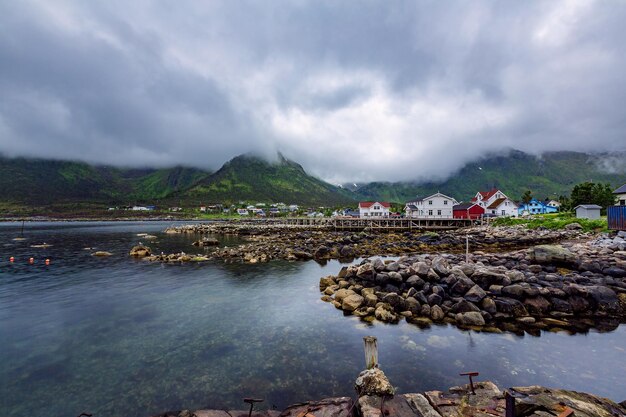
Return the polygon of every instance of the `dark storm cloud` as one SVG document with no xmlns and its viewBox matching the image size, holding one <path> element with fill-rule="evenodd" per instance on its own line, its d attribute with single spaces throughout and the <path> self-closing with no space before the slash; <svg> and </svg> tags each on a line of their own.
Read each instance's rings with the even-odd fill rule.
<svg viewBox="0 0 626 417">
<path fill-rule="evenodd" d="M 546 2 L 307 2 L 270 3 L 258 1 L 234 2 L 103 2 L 59 1 L 53 4 L 29 1 L 0 3 L 0 151 L 5 154 L 74 159 L 131 166 L 183 164 L 215 169 L 228 158 L 249 151 L 270 155 L 279 150 L 301 163 L 310 171 L 330 180 L 388 180 L 442 177 L 487 151 L 511 147 L 537 153 L 548 150 L 609 150 L 626 148 L 623 104 L 626 100 L 625 3 L 582 1 Z"/>
</svg>

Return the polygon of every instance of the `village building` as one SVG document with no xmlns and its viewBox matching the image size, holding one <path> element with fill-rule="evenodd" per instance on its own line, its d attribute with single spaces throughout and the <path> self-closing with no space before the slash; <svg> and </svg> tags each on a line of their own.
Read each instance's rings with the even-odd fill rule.
<svg viewBox="0 0 626 417">
<path fill-rule="evenodd" d="M 453 206 L 453 218 L 458 219 L 478 219 L 485 215 L 485 208 L 475 203 L 468 202 L 470 203 L 463 203 Z"/>
<path fill-rule="evenodd" d="M 547 206 L 554 207 L 558 209 L 556 210 L 560 209 L 561 205 L 561 203 L 559 201 L 555 200 L 550 200 L 547 204 Z"/>
<path fill-rule="evenodd" d="M 624 184 L 613 192 L 616 198 L 616 205 L 620 205 L 622 206 L 626 205 L 626 184 Z"/>
<path fill-rule="evenodd" d="M 391 204 L 387 202 L 359 202 L 359 216 L 362 218 L 378 218 L 382 217 L 384 218 L 389 217 Z"/>
<path fill-rule="evenodd" d="M 249 214 L 248 210 L 240 208 L 241 209 L 237 209 L 237 214 L 241 216 L 248 216 Z"/>
<path fill-rule="evenodd" d="M 558 212 L 558 208 L 550 205 L 546 203 L 533 198 L 528 202 L 530 203 L 520 204 L 518 208 L 518 214 L 521 215 L 544 214 L 550 213 L 554 213 Z"/>
<path fill-rule="evenodd" d="M 459 203 L 453 198 L 439 192 L 424 198 L 418 198 L 405 204 L 405 215 L 409 218 L 453 218 L 453 207 Z"/>
<path fill-rule="evenodd" d="M 501 216 L 517 217 L 518 213 L 518 207 L 516 203 L 505 195 L 502 191 L 495 189 L 485 192 L 478 192 L 474 198 L 470 201 L 478 204 L 486 210 L 486 214 L 490 215 Z"/>
<path fill-rule="evenodd" d="M 600 212 L 602 208 L 601 206 L 593 204 L 582 204 L 584 205 L 579 205 L 574 208 L 576 214 L 576 218 L 581 218 L 593 220 L 600 219 Z"/>
</svg>

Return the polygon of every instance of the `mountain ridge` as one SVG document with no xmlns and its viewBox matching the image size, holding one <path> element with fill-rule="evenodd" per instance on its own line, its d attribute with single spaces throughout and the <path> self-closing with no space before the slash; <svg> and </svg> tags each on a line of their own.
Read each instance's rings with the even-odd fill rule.
<svg viewBox="0 0 626 417">
<path fill-rule="evenodd" d="M 211 203 L 266 202 L 281 202 L 317 206 L 355 206 L 357 201 L 372 200 L 387 201 L 402 204 L 415 198 L 439 191 L 460 200 L 468 200 L 478 191 L 498 187 L 516 201 L 527 190 L 531 190 L 536 198 L 557 198 L 561 195 L 568 195 L 575 184 L 589 180 L 619 186 L 626 182 L 626 153 L 592 154 L 565 151 L 545 153 L 538 157 L 514 150 L 506 154 L 489 155 L 467 164 L 446 180 L 437 182 L 374 182 L 357 185 L 351 183 L 338 187 L 308 174 L 301 165 L 278 154 L 277 159 L 271 162 L 252 154 L 239 155 L 226 162 L 216 172 L 180 166 L 160 169 L 150 168 L 133 169 L 90 165 L 82 162 L 0 157 L 0 202 L 34 206 L 57 204 L 91 203 L 105 205 L 155 204 L 173 206 L 194 206 Z"/>
</svg>

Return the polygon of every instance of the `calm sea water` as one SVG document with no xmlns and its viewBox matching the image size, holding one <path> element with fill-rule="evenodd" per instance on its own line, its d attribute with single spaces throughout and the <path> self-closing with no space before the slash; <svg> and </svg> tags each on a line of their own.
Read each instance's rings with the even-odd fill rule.
<svg viewBox="0 0 626 417">
<path fill-rule="evenodd" d="M 143 232 L 158 235 L 158 241 L 148 244 L 157 251 L 204 251 L 191 246 L 194 236 L 167 236 L 162 233 L 168 223 L 141 222 L 133 223 L 26 223 L 23 242 L 12 240 L 20 235 L 21 224 L 0 224 L 0 416 L 75 416 L 84 411 L 100 416 L 147 416 L 170 409 L 212 407 L 246 408 L 241 399 L 247 396 L 265 398 L 264 406 L 284 407 L 290 403 L 331 396 L 354 396 L 352 383 L 364 365 L 362 336 L 378 336 L 381 366 L 401 393 L 444 388 L 466 382 L 459 372 L 474 370 L 503 387 L 536 384 L 587 391 L 619 401 L 626 399 L 626 326 L 609 333 L 567 334 L 543 333 L 540 337 L 490 334 L 462 331 L 447 325 L 424 330 L 408 324 L 367 326 L 320 301 L 318 278 L 339 271 L 338 261 L 322 266 L 312 262 L 273 262 L 262 266 L 216 263 L 200 265 L 163 265 L 134 260 L 127 255 L 131 246 L 144 239 L 136 235 Z M 95 249 L 113 252 L 112 258 L 96 258 L 90 255 Z M 30 246 L 44 242 L 54 245 L 45 249 Z M 238 241 L 221 239 L 225 246 Z M 52 264 L 45 267 L 44 258 L 50 258 Z M 32 255 L 35 265 L 27 264 Z"/>
</svg>

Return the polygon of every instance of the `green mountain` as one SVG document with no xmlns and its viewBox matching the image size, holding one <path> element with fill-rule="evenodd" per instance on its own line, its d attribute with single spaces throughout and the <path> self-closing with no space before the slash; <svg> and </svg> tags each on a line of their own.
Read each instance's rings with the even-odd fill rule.
<svg viewBox="0 0 626 417">
<path fill-rule="evenodd" d="M 488 190 L 495 187 L 500 189 L 514 200 L 519 200 L 526 190 L 531 190 L 534 197 L 542 199 L 547 198 L 556 198 L 561 195 L 569 195 L 574 185 L 587 181 L 610 184 L 615 187 L 626 183 L 626 153 L 592 155 L 578 152 L 550 152 L 538 157 L 518 151 L 512 151 L 505 155 L 492 155 L 466 165 L 459 171 L 444 181 L 420 183 L 404 182 L 393 183 L 383 182 L 375 182 L 352 188 L 359 199 L 399 202 L 409 201 L 417 196 L 425 196 L 439 191 L 457 199 L 466 201 L 475 195 L 477 191 Z"/>
<path fill-rule="evenodd" d="M 28 205 L 42 205 L 76 203 L 125 204 L 145 203 L 166 197 L 183 189 L 188 189 L 197 182 L 211 174 L 194 168 L 177 167 L 165 169 L 123 169 L 105 166 L 93 166 L 80 162 L 0 157 L 0 201 Z"/>
<path fill-rule="evenodd" d="M 307 205 L 330 206 L 354 203 L 354 195 L 350 192 L 329 184 L 307 174 L 300 165 L 283 157 L 279 153 L 277 162 L 269 162 L 253 155 L 241 155 L 224 164 L 219 170 L 212 175 L 200 181 L 190 189 L 172 196 L 183 200 L 201 203 L 219 202 L 230 203 L 236 203 L 240 201 L 297 203 Z"/>
<path fill-rule="evenodd" d="M 71 211 L 80 208 L 100 208 L 113 205 L 152 204 L 163 206 L 196 206 L 203 203 L 280 202 L 314 206 L 356 206 L 355 201 L 374 200 L 403 203 L 414 198 L 439 191 L 461 200 L 468 200 L 478 191 L 498 187 L 513 199 L 519 199 L 526 190 L 531 190 L 536 198 L 555 198 L 561 195 L 569 195 L 574 185 L 586 181 L 609 183 L 615 187 L 626 183 L 626 153 L 595 155 L 572 152 L 553 152 L 537 157 L 516 150 L 507 154 L 490 156 L 468 164 L 445 181 L 424 183 L 401 182 L 397 183 L 375 182 L 354 187 L 336 187 L 307 174 L 300 165 L 279 155 L 277 162 L 269 162 L 251 155 L 239 156 L 226 163 L 216 172 L 212 173 L 195 168 L 177 167 L 165 169 L 124 169 L 105 166 L 94 166 L 78 162 L 0 157 L 0 211 L 17 207 L 37 207 L 52 206 L 61 211 Z"/>
<path fill-rule="evenodd" d="M 79 162 L 0 157 L 0 202 L 7 206 L 63 206 L 73 210 L 78 204 L 101 205 L 124 205 L 143 204 L 195 206 L 204 203 L 235 203 L 239 201 L 266 202 L 278 202 L 330 206 L 353 203 L 353 194 L 308 175 L 301 166 L 280 156 L 277 162 L 272 163 L 251 155 L 244 155 L 235 158 L 223 165 L 221 169 L 214 173 L 193 168 L 177 167 L 165 169 L 123 169 L 106 166 L 93 166 Z"/>
</svg>

